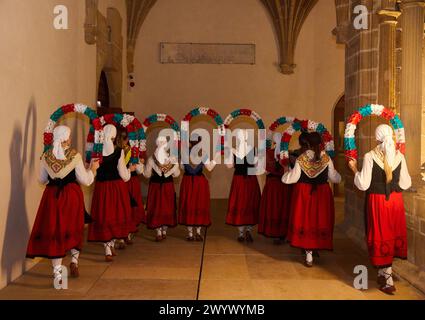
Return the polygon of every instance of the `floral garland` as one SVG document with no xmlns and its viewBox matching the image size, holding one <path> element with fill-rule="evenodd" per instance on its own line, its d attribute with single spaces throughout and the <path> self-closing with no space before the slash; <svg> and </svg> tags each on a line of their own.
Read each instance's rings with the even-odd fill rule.
<svg viewBox="0 0 425 320">
<path fill-rule="evenodd" d="M 280 156 L 283 163 L 288 163 L 289 157 L 289 144 L 291 139 L 293 135 L 296 131 L 313 132 L 317 132 L 321 134 L 324 145 L 324 148 L 327 154 L 331 157 L 335 157 L 334 142 L 332 136 L 323 124 L 319 123 L 309 120 L 303 120 L 295 119 L 291 125 L 287 128 L 283 134 L 281 144 L 281 149 Z"/>
<path fill-rule="evenodd" d="M 363 118 L 368 116 L 375 115 L 384 119 L 388 120 L 392 126 L 395 132 L 396 142 L 397 149 L 404 153 L 405 151 L 405 132 L 403 124 L 399 117 L 392 111 L 388 109 L 381 105 L 373 104 L 369 104 L 363 107 L 362 107 L 348 118 L 344 136 L 344 141 L 345 153 L 347 161 L 351 159 L 358 159 L 358 154 L 355 139 L 355 132 L 358 124 Z"/>
<path fill-rule="evenodd" d="M 170 126 L 176 133 L 177 138 L 175 142 L 178 148 L 180 146 L 181 136 L 180 127 L 178 123 L 170 116 L 166 114 L 153 114 L 146 118 L 144 122 L 143 123 L 143 128 L 146 133 L 148 129 L 152 124 L 160 122 L 164 122 L 169 124 Z"/>
<path fill-rule="evenodd" d="M 273 146 L 272 145 L 273 134 L 277 128 L 283 125 L 288 123 L 290 124 L 294 122 L 295 118 L 293 117 L 281 117 L 277 119 L 269 128 L 266 145 L 267 145 L 267 149 L 269 149 Z"/>
<path fill-rule="evenodd" d="M 232 121 L 237 118 L 242 116 L 246 116 L 252 118 L 256 123 L 259 129 L 265 129 L 265 126 L 263 121 L 259 115 L 258 113 L 249 109 L 237 109 L 228 115 L 224 122 L 225 128 L 229 128 Z"/>
<path fill-rule="evenodd" d="M 99 118 L 100 122 L 103 128 L 106 124 L 111 124 L 117 126 L 121 126 L 127 130 L 129 140 L 129 144 L 131 149 L 131 157 L 129 162 L 135 164 L 139 162 L 139 159 L 144 157 L 146 152 L 146 137 L 145 132 L 142 125 L 138 119 L 131 115 L 127 114 L 107 114 Z M 91 128 L 91 132 L 89 132 L 89 137 L 92 133 L 94 128 Z"/>
<path fill-rule="evenodd" d="M 103 132 L 103 128 L 101 124 L 97 114 L 94 110 L 87 106 L 82 104 L 69 104 L 58 108 L 50 117 L 49 121 L 44 131 L 44 152 L 45 152 L 53 148 L 53 131 L 56 126 L 58 121 L 65 115 L 71 113 L 78 113 L 82 114 L 86 116 L 90 119 L 91 125 L 91 130 L 89 135 L 87 139 L 86 150 L 86 159 L 96 158 L 97 160 L 102 158 L 103 145 L 104 137 Z"/>
<path fill-rule="evenodd" d="M 222 154 L 224 154 L 224 142 L 225 138 L 226 130 L 223 120 L 219 113 L 214 110 L 210 108 L 199 107 L 194 109 L 187 114 L 184 118 L 182 123 L 182 127 L 187 125 L 187 127 L 184 128 L 188 128 L 188 123 L 192 120 L 191 119 L 197 116 L 201 115 L 205 115 L 210 117 L 215 121 L 220 137 L 220 146 L 218 147 Z"/>
</svg>

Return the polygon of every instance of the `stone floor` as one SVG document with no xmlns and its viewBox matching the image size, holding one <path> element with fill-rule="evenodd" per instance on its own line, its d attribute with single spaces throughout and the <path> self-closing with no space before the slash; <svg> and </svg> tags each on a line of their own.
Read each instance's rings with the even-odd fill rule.
<svg viewBox="0 0 425 320">
<path fill-rule="evenodd" d="M 43 260 L 29 271 L 7 287 L 0 291 L 0 299 L 190 299 L 368 299 L 424 299 L 425 296 L 403 280 L 396 280 L 397 292 L 394 296 L 383 295 L 376 287 L 376 279 L 375 270 L 370 266 L 367 256 L 360 250 L 336 228 L 334 252 L 321 252 L 321 257 L 315 260 L 315 266 L 309 270 L 303 266 L 301 252 L 287 245 L 276 246 L 272 244 L 272 240 L 255 235 L 255 242 L 249 245 L 237 243 L 235 229 L 223 224 L 226 201 L 217 200 L 212 202 L 213 216 L 213 226 L 208 230 L 205 243 L 189 243 L 185 241 L 185 229 L 181 227 L 171 230 L 166 241 L 162 243 L 154 243 L 153 232 L 143 229 L 137 237 L 134 244 L 121 251 L 112 264 L 103 261 L 103 247 L 99 244 L 87 244 L 81 256 L 80 265 L 81 278 L 69 279 L 69 290 L 56 290 L 52 288 L 50 261 Z M 353 288 L 353 267 L 360 264 L 368 266 L 370 276 L 368 291 L 359 291 Z M 342 213 L 342 203 L 337 201 L 338 212 Z M 341 213 L 337 217 L 337 222 L 341 222 Z M 69 257 L 64 264 L 69 265 Z"/>
</svg>

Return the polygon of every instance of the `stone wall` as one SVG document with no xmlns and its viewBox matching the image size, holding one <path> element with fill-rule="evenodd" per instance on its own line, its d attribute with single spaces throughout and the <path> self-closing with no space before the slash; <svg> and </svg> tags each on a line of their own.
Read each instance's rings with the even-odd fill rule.
<svg viewBox="0 0 425 320">
<path fill-rule="evenodd" d="M 421 89 L 424 77 L 422 73 L 423 21 L 423 1 L 402 1 L 400 5 L 390 0 L 375 1 L 369 0 L 336 0 L 338 26 L 336 30 L 338 40 L 346 44 L 346 87 L 345 91 L 347 116 L 364 104 L 373 103 L 383 104 L 400 114 L 406 128 L 407 148 L 406 157 L 414 183 L 412 189 L 404 193 L 408 233 L 408 261 L 396 261 L 394 268 L 396 272 L 420 289 L 425 291 L 425 193 L 420 174 L 420 163 L 418 159 L 424 150 L 423 143 L 424 126 L 419 123 L 424 123 L 422 110 L 423 100 Z M 348 235 L 365 250 L 366 248 L 364 233 L 364 210 L 365 202 L 364 193 L 360 192 L 354 187 L 352 174 L 347 174 L 345 185 L 345 218 L 344 227 Z M 369 118 L 362 121 L 357 130 L 357 143 L 360 159 L 359 168 L 361 165 L 361 156 L 375 146 L 374 131 L 376 127 L 382 120 L 374 118 Z M 369 12 L 369 28 L 365 30 L 356 30 L 353 26 L 353 13 L 355 5 L 365 5 Z M 420 159 L 424 162 L 424 156 Z"/>
</svg>

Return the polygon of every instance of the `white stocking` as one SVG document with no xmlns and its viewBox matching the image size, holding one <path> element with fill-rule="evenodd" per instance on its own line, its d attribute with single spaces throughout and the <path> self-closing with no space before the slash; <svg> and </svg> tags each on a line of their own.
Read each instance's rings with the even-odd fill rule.
<svg viewBox="0 0 425 320">
<path fill-rule="evenodd" d="M 386 281 L 386 285 L 389 286 L 394 286 L 394 284 L 392 274 L 392 267 L 386 267 L 388 268 L 383 268 L 381 269 L 384 277 L 385 277 Z"/>
<path fill-rule="evenodd" d="M 197 227 L 196 230 L 197 234 L 200 235 L 201 235 L 201 227 Z"/>
<path fill-rule="evenodd" d="M 167 234 L 168 226 L 163 226 L 162 229 L 162 234 L 165 235 Z"/>
<path fill-rule="evenodd" d="M 78 265 L 79 258 L 80 252 L 80 251 L 75 249 L 71 249 L 71 263 L 73 263 L 77 265 Z"/>
<path fill-rule="evenodd" d="M 53 269 L 53 274 L 55 278 L 60 278 L 61 280 L 62 276 L 61 274 L 62 268 L 62 258 L 58 258 L 60 259 L 53 259 L 51 260 Z"/>
<path fill-rule="evenodd" d="M 114 241 L 112 241 L 104 243 L 105 253 L 106 256 L 112 256 L 112 253 L 111 248 L 114 244 Z"/>
<path fill-rule="evenodd" d="M 311 251 L 306 250 L 306 261 L 309 262 L 313 262 L 313 252 Z"/>
<path fill-rule="evenodd" d="M 156 230 L 157 234 L 157 236 L 162 236 L 162 229 L 161 228 L 157 228 Z"/>
<path fill-rule="evenodd" d="M 245 228 L 245 226 L 240 226 L 238 227 L 239 235 L 240 236 L 244 236 Z"/>
<path fill-rule="evenodd" d="M 187 228 L 189 237 L 193 237 L 193 227 L 192 226 L 188 226 Z"/>
</svg>

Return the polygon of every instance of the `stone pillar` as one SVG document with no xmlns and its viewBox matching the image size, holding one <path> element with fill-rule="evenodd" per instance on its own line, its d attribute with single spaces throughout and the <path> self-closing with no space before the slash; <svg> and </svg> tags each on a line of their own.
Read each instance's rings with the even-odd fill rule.
<svg viewBox="0 0 425 320">
<path fill-rule="evenodd" d="M 422 105 L 422 53 L 424 26 L 424 11 L 425 1 L 420 1 L 404 0 L 401 4 L 402 14 L 401 18 L 402 30 L 402 59 L 401 94 L 400 112 L 402 121 L 404 122 L 406 134 L 406 158 L 409 170 L 412 176 L 420 177 L 421 165 L 421 153 L 420 149 L 421 143 L 421 131 Z"/>
<path fill-rule="evenodd" d="M 390 108 L 394 111 L 396 111 L 396 53 L 397 19 L 401 13 L 395 9 L 395 0 L 393 1 L 387 1 L 385 5 L 378 13 L 379 17 L 379 60 L 378 93 L 378 103 Z"/>
</svg>

